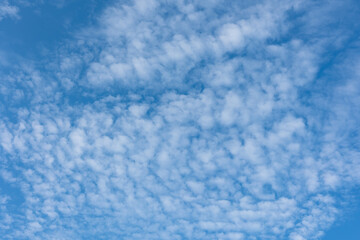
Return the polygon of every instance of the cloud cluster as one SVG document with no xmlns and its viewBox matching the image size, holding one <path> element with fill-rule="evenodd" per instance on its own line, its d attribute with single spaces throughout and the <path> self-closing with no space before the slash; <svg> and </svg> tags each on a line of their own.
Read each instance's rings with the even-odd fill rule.
<svg viewBox="0 0 360 240">
<path fill-rule="evenodd" d="M 194 82 L 204 82 L 213 86 L 234 84 L 236 79 L 231 79 L 231 74 L 237 69 L 232 69 L 238 59 L 234 59 L 234 63 L 223 58 L 235 58 L 227 55 L 243 56 L 253 46 L 263 47 L 263 43 L 270 38 L 275 38 L 287 26 L 282 26 L 286 11 L 293 5 L 284 1 L 279 8 L 274 4 L 258 5 L 252 4 L 244 9 L 242 4 L 229 3 L 230 6 L 225 6 L 223 1 L 213 1 L 209 4 L 198 2 L 189 3 L 182 1 L 171 3 L 164 1 L 138 1 L 134 2 L 132 6 L 124 5 L 109 7 L 100 19 L 100 31 L 96 28 L 95 40 L 105 42 L 96 60 L 92 62 L 86 72 L 86 80 L 91 85 L 120 85 L 126 87 L 143 86 L 157 88 L 165 86 L 179 88 L 189 86 Z M 194 79 L 201 69 L 212 75 L 207 78 Z M 217 79 L 220 71 L 228 72 L 229 77 L 223 76 L 221 81 Z M 181 85 L 186 81 L 186 86 Z M 232 11 L 228 11 L 231 6 Z"/>
<path fill-rule="evenodd" d="M 212 239 L 319 239 L 339 214 L 337 190 L 359 184 L 359 150 L 353 144 L 358 138 L 352 137 L 359 115 L 346 122 L 359 96 L 358 73 L 352 65 L 346 71 L 349 81 L 327 85 L 330 74 L 319 77 L 330 36 L 321 36 L 312 41 L 307 38 L 294 37 L 291 33 L 303 19 L 305 8 L 311 7 L 318 11 L 320 7 L 305 1 L 205 1 L 161 1 L 138 0 L 127 3 L 120 1 L 107 8 L 99 19 L 99 25 L 80 32 L 71 52 L 66 48 L 60 50 L 57 67 L 52 63 L 45 73 L 33 67 L 8 75 L 0 85 L 4 104 L 0 105 L 6 115 L 0 122 L 1 180 L 10 186 L 0 193 L 0 233 L 8 239 Z M 304 35 L 312 33 L 313 26 L 304 23 Z M 349 54 L 348 59 L 360 62 Z"/>
</svg>

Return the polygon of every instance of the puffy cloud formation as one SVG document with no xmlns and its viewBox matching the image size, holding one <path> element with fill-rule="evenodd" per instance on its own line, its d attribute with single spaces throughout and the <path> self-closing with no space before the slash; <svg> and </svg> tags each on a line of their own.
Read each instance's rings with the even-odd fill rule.
<svg viewBox="0 0 360 240">
<path fill-rule="evenodd" d="M 344 47 L 350 44 L 359 52 L 359 42 L 349 33 L 351 26 L 334 27 L 327 17 L 334 12 L 346 11 L 353 2 L 345 1 L 342 6 L 330 1 L 224 1 L 220 0 L 198 1 L 175 1 L 137 0 L 115 2 L 101 14 L 97 25 L 85 29 L 59 50 L 55 59 L 43 61 L 48 65 L 22 65 L 6 75 L 0 85 L 1 96 L 0 147 L 1 164 L 0 181 L 9 187 L 0 190 L 0 233 L 7 239 L 295 239 L 319 239 L 339 214 L 340 189 L 356 187 L 360 182 L 359 142 L 357 122 L 360 117 L 355 105 L 360 101 L 359 68 L 360 59 Z M 329 52 L 330 47 L 335 52 L 343 52 L 340 58 Z"/>
</svg>

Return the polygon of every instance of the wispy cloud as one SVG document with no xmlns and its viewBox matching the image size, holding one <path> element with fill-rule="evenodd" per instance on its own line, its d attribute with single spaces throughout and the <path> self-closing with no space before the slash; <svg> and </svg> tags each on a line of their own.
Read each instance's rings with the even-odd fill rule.
<svg viewBox="0 0 360 240">
<path fill-rule="evenodd" d="M 0 4 L 0 21 L 7 17 L 15 18 L 19 17 L 18 14 L 18 7 L 14 6 L 9 4 L 7 0 L 6 0 L 1 3 Z"/>
</svg>

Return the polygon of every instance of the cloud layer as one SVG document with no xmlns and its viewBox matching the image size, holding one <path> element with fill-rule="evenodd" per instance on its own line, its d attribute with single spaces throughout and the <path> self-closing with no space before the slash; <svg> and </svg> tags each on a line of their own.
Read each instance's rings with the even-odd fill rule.
<svg viewBox="0 0 360 240">
<path fill-rule="evenodd" d="M 129 2 L 119 1 L 108 7 L 98 19 L 98 24 L 85 29 L 59 49 L 56 58 L 45 66 L 25 63 L 6 74 L 0 84 L 2 117 L 0 123 L 1 186 L 8 184 L 0 192 L 0 233 L 8 239 L 290 239 L 318 239 L 339 215 L 340 190 L 359 185 L 358 111 L 353 112 L 359 99 L 359 58 L 343 47 L 350 42 L 358 52 L 358 43 L 350 33 L 353 26 L 341 26 L 330 32 L 317 30 L 333 26 L 325 19 L 334 11 L 345 11 L 353 2 L 347 1 L 341 9 L 336 3 L 299 1 L 205 1 L 160 1 L 138 0 Z M 342 53 L 341 58 L 329 53 L 329 48 Z"/>
</svg>

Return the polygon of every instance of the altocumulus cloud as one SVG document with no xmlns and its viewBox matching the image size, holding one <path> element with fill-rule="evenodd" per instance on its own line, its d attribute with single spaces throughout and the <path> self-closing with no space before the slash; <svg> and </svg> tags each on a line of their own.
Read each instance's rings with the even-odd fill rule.
<svg viewBox="0 0 360 240">
<path fill-rule="evenodd" d="M 102 12 L 95 25 L 83 29 L 56 51 L 56 57 L 37 64 L 25 62 L 2 74 L 0 135 L 1 181 L 5 187 L 0 190 L 0 232 L 4 239 L 287 239 L 295 240 L 319 239 L 341 213 L 338 202 L 343 199 L 340 191 L 360 184 L 359 139 L 357 123 L 360 119 L 356 104 L 360 101 L 359 40 L 352 32 L 351 17 L 357 10 L 355 1 L 345 0 L 341 4 L 331 1 L 282 0 L 264 1 L 175 1 L 137 0 L 133 1 L 116 1 Z M 17 11 L 6 2 L 0 8 L 0 17 L 16 15 Z M 335 13 L 342 16 L 346 13 L 341 27 L 331 16 Z"/>
</svg>

